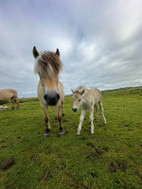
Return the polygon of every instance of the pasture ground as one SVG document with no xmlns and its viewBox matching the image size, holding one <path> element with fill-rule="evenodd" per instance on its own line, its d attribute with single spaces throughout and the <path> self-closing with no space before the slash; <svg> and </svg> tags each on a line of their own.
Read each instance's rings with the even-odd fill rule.
<svg viewBox="0 0 142 189">
<path fill-rule="evenodd" d="M 105 126 L 99 110 L 100 119 L 98 123 L 94 122 L 95 128 L 95 132 L 93 136 L 90 135 L 90 129 L 89 112 L 86 113 L 80 138 L 76 136 L 77 127 L 79 122 L 80 111 L 76 113 L 72 112 L 72 100 L 71 96 L 65 97 L 65 114 L 66 118 L 63 121 L 65 136 L 63 137 L 59 137 L 59 130 L 58 123 L 54 123 L 55 110 L 51 107 L 49 111 L 51 126 L 51 133 L 49 137 L 45 139 L 43 136 L 45 128 L 42 109 L 39 102 L 36 98 L 32 99 L 21 99 L 20 107 L 19 110 L 8 110 L 0 111 L 0 189 L 8 188 L 9 189 L 38 189 L 42 188 L 61 189 L 79 188 L 84 189 L 112 189 L 119 188 L 134 189 L 141 188 L 142 184 L 142 89 L 133 89 L 109 91 L 103 92 L 103 102 L 106 119 L 108 124 Z M 14 158 L 14 164 L 5 171 L 1 169 L 2 165 L 10 158 Z M 5 104 L 11 107 L 10 102 Z"/>
</svg>

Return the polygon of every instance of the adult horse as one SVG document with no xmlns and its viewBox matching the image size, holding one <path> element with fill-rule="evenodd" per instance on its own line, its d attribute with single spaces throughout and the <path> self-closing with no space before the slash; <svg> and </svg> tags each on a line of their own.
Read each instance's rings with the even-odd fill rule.
<svg viewBox="0 0 142 189">
<path fill-rule="evenodd" d="M 57 49 L 55 53 L 53 52 L 46 51 L 42 52 L 39 53 L 34 45 L 33 50 L 33 55 L 36 61 L 35 64 L 35 73 L 38 73 L 39 75 L 40 81 L 39 79 L 38 87 L 37 91 L 39 100 L 40 100 L 41 106 L 44 112 L 45 118 L 45 122 L 46 128 L 45 132 L 44 137 L 47 137 L 49 135 L 50 129 L 50 125 L 48 113 L 48 106 L 55 106 L 55 113 L 56 111 L 55 118 L 59 121 L 60 135 L 61 136 L 65 135 L 64 134 L 63 128 L 61 120 L 62 119 L 61 114 L 61 108 L 62 110 L 62 116 L 64 117 L 63 103 L 64 101 L 64 92 L 62 83 L 59 80 L 59 73 L 62 68 L 62 63 L 60 59 L 60 53 L 58 49 Z"/>
<path fill-rule="evenodd" d="M 19 104 L 17 91 L 14 89 L 4 89 L 0 90 L 0 101 L 5 101 L 10 100 L 12 103 L 12 109 L 14 109 L 14 104 L 16 103 L 17 104 L 17 108 L 19 108 Z"/>
</svg>

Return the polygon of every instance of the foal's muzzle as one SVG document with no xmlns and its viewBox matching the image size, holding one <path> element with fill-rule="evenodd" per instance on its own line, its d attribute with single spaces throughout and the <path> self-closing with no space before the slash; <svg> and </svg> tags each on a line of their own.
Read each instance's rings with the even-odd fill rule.
<svg viewBox="0 0 142 189">
<path fill-rule="evenodd" d="M 44 98 L 48 105 L 53 106 L 57 104 L 59 100 L 60 97 L 58 93 L 50 93 L 52 94 L 48 94 L 44 95 Z"/>
<path fill-rule="evenodd" d="M 73 112 L 77 112 L 77 108 L 72 108 Z"/>
</svg>

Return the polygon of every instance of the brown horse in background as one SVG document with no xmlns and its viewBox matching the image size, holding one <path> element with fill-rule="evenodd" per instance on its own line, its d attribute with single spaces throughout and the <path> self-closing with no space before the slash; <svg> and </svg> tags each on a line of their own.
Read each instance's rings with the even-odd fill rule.
<svg viewBox="0 0 142 189">
<path fill-rule="evenodd" d="M 17 108 L 19 108 L 19 104 L 17 91 L 13 89 L 4 89 L 0 90 L 0 101 L 5 101 L 10 100 L 12 103 L 12 109 L 14 109 L 14 104 L 16 103 L 17 104 Z"/>
<path fill-rule="evenodd" d="M 58 76 L 60 71 L 62 67 L 62 64 L 60 58 L 60 53 L 58 49 L 57 49 L 55 53 L 53 52 L 46 51 L 39 53 L 36 48 L 35 46 L 33 49 L 33 55 L 36 61 L 35 64 L 35 73 L 38 73 L 40 78 L 37 91 L 39 100 L 40 100 L 41 106 L 44 112 L 45 118 L 45 122 L 46 128 L 45 132 L 44 137 L 47 137 L 49 135 L 50 129 L 50 125 L 48 113 L 48 106 L 55 106 L 55 113 L 56 111 L 55 117 L 59 122 L 60 132 L 60 136 L 62 136 L 64 135 L 63 128 L 61 120 L 61 108 L 62 110 L 62 115 L 64 118 L 63 102 L 64 104 L 64 92 L 62 83 L 59 80 Z"/>
</svg>

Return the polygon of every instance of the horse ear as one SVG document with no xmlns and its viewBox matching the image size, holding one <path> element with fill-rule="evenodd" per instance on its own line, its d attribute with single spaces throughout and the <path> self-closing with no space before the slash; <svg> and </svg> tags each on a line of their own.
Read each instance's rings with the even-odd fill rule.
<svg viewBox="0 0 142 189">
<path fill-rule="evenodd" d="M 80 94 L 83 95 L 85 91 L 84 88 L 81 92 L 80 90 Z"/>
<path fill-rule="evenodd" d="M 56 53 L 60 58 L 60 52 L 58 48 L 57 48 Z"/>
<path fill-rule="evenodd" d="M 37 50 L 35 46 L 33 48 L 33 54 L 34 58 L 37 58 L 39 56 L 39 52 Z"/>
<path fill-rule="evenodd" d="M 71 89 L 72 93 L 74 93 L 74 91 L 75 90 Z"/>
</svg>

